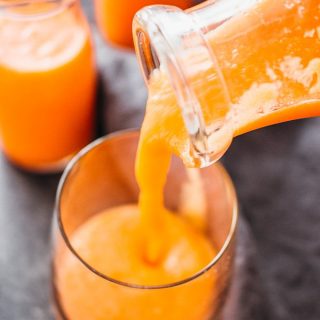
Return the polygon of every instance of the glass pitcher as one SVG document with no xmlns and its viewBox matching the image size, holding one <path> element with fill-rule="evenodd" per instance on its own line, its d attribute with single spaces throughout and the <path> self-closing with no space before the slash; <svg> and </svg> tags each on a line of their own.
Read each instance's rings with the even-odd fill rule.
<svg viewBox="0 0 320 320">
<path fill-rule="evenodd" d="M 320 115 L 320 5 L 318 0 L 241 0 L 219 0 L 209 1 L 185 11 L 169 6 L 157 6 L 147 7 L 138 12 L 133 23 L 133 34 L 138 57 L 147 85 L 155 69 L 167 74 L 176 96 L 191 143 L 193 157 L 200 159 L 201 165 L 206 166 L 221 157 L 230 144 L 234 136 L 268 125 L 289 120 Z"/>
<path fill-rule="evenodd" d="M 93 123 L 96 71 L 90 34 L 87 22 L 82 12 L 79 1 L 75 0 L 46 0 L 6 1 L 0 0 L 0 138 L 3 150 L 9 159 L 19 166 L 34 171 L 54 171 L 60 169 L 73 154 L 90 142 L 93 136 Z"/>
</svg>

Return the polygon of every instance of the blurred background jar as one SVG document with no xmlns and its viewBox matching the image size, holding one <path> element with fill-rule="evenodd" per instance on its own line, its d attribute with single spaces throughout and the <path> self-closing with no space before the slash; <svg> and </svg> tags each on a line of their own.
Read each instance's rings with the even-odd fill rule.
<svg viewBox="0 0 320 320">
<path fill-rule="evenodd" d="M 186 9 L 192 6 L 194 1 L 190 0 L 135 0 L 131 1 L 125 0 L 120 0 L 116 1 L 112 0 L 95 0 L 95 15 L 98 26 L 104 38 L 113 45 L 133 49 L 132 30 L 132 24 L 133 18 L 136 12 L 145 6 L 159 4 L 176 6 L 182 9 Z"/>
<path fill-rule="evenodd" d="M 61 169 L 73 154 L 90 142 L 94 135 L 94 102 L 96 82 L 96 70 L 91 39 L 88 25 L 77 0 L 0 1 L 0 135 L 2 147 L 5 153 L 10 160 L 19 166 L 32 171 L 55 171 Z"/>
</svg>

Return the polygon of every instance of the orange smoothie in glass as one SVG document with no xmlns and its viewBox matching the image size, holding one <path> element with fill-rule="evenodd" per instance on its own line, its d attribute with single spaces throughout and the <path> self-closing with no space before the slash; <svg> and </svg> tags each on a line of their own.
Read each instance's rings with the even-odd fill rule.
<svg viewBox="0 0 320 320">
<path fill-rule="evenodd" d="M 93 115 L 96 73 L 92 49 L 92 45 L 87 26 L 76 2 L 64 1 L 54 4 L 43 1 L 18 9 L 11 9 L 0 16 L 0 137 L 3 150 L 10 160 L 22 167 L 37 171 L 54 169 L 58 163 L 76 152 L 88 143 L 93 138 Z"/>
<path fill-rule="evenodd" d="M 150 142 L 151 137 L 160 134 L 155 127 L 152 135 L 148 130 L 148 116 L 144 122 L 136 162 L 136 175 L 141 189 L 139 201 L 139 205 L 130 205 L 111 208 L 94 216 L 78 227 L 72 235 L 70 241 L 73 247 L 90 266 L 114 279 L 127 283 L 148 286 L 163 285 L 185 280 L 205 268 L 214 258 L 217 252 L 202 227 L 201 221 L 203 205 L 201 198 L 188 194 L 188 198 L 193 197 L 197 203 L 190 212 L 184 209 L 184 215 L 169 211 L 164 207 L 163 190 L 171 155 L 170 149 L 164 147 L 156 140 Z M 108 319 L 125 320 L 137 318 L 143 320 L 175 320 L 179 319 L 190 320 L 207 320 L 212 311 L 212 299 L 216 280 L 213 276 L 201 278 L 193 283 L 170 290 L 154 290 L 150 293 L 144 290 L 138 295 L 125 288 L 110 285 L 105 287 L 100 279 L 96 279 L 76 260 L 71 252 L 64 250 L 57 259 L 56 287 L 59 294 L 59 301 L 68 320 L 100 320 Z M 146 111 L 151 113 L 164 106 L 150 97 Z M 157 305 L 154 309 L 147 308 L 148 305 Z M 201 218 L 197 220 L 191 218 L 196 216 Z M 180 207 L 186 207 L 183 202 Z"/>
<path fill-rule="evenodd" d="M 267 0 L 256 2 L 246 14 L 233 17 L 207 34 L 207 40 L 215 53 L 229 92 L 231 106 L 219 107 L 224 105 L 216 91 L 209 89 L 215 79 L 203 65 L 195 65 L 194 80 L 198 80 L 202 101 L 206 102 L 202 110 L 207 123 L 231 109 L 229 125 L 232 126 L 234 136 L 263 126 L 288 120 L 319 115 L 320 84 L 319 80 L 320 64 L 320 7 L 318 1 L 292 1 Z M 197 164 L 190 155 L 190 144 L 187 130 L 183 121 L 180 107 L 167 75 L 161 70 L 155 70 L 151 76 L 149 84 L 149 97 L 136 160 L 136 175 L 140 190 L 139 207 L 121 207 L 113 209 L 109 216 L 102 213 L 79 228 L 74 234 L 74 242 L 78 248 L 87 248 L 87 260 L 93 265 L 116 278 L 133 283 L 150 284 L 178 280 L 200 269 L 213 258 L 215 250 L 207 241 L 203 232 L 194 225 L 172 215 L 164 208 L 163 191 L 172 153 L 183 159 L 189 167 Z M 62 271 L 58 276 L 62 304 L 69 318 L 78 320 L 87 311 L 91 319 L 191 319 L 198 320 L 207 319 L 208 303 L 201 305 L 185 303 L 184 309 L 178 310 L 163 307 L 164 312 L 158 316 L 143 313 L 144 305 L 148 302 L 142 298 L 133 301 L 141 312 L 134 317 L 122 302 L 122 296 L 115 290 L 100 292 L 80 268 L 72 263 L 71 255 L 65 254 Z M 208 301 L 213 282 L 202 282 L 199 287 L 189 292 L 180 292 L 190 302 L 202 292 L 204 301 Z M 99 314 L 94 307 L 85 304 L 87 292 L 75 289 L 77 281 L 86 281 L 87 287 L 102 307 L 103 313 Z M 107 296 L 114 297 L 113 303 L 106 302 Z M 154 295 L 161 305 L 161 296 Z M 306 97 L 314 103 L 305 103 Z M 168 263 L 171 259 L 177 263 Z M 118 261 L 127 261 L 121 265 Z M 188 261 L 185 265 L 180 261 Z"/>
<path fill-rule="evenodd" d="M 158 260 L 151 262 L 145 259 L 145 242 L 141 235 L 142 230 L 139 208 L 135 205 L 125 205 L 109 209 L 96 215 L 87 221 L 76 230 L 71 239 L 74 249 L 81 253 L 83 259 L 98 271 L 115 279 L 123 282 L 145 286 L 156 285 L 163 285 L 181 281 L 195 274 L 207 265 L 215 257 L 215 251 L 211 244 L 204 234 L 181 217 L 169 212 L 161 212 L 165 222 L 159 229 L 166 240 L 166 246 Z M 58 271 L 56 280 L 59 293 L 60 302 L 67 319 L 87 320 L 114 319 L 120 320 L 135 319 L 147 320 L 178 319 L 194 320 L 207 319 L 211 312 L 212 297 L 215 281 L 212 277 L 204 277 L 187 285 L 171 289 L 151 290 L 143 290 L 138 294 L 131 289 L 113 284 L 104 285 L 103 280 L 93 276 L 81 265 L 74 258 L 70 252 L 65 251 L 59 261 Z"/>
</svg>

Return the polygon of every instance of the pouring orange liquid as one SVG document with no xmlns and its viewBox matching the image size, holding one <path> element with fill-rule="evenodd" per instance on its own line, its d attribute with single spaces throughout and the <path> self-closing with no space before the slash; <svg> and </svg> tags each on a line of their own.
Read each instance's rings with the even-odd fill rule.
<svg viewBox="0 0 320 320">
<path fill-rule="evenodd" d="M 183 216 L 169 211 L 164 207 L 162 190 L 165 182 L 171 154 L 168 149 L 152 144 L 147 135 L 148 117 L 143 127 L 137 158 L 137 175 L 140 186 L 144 192 L 140 193 L 139 207 L 135 205 L 122 206 L 109 209 L 94 216 L 81 225 L 71 236 L 70 242 L 75 250 L 80 253 L 83 259 L 98 271 L 122 282 L 147 286 L 168 284 L 181 281 L 197 273 L 209 264 L 215 256 L 216 250 L 201 228 L 201 223 L 193 224 Z M 180 319 L 191 320 L 208 319 L 212 311 L 212 297 L 215 286 L 215 276 L 205 277 L 174 289 L 143 291 L 138 295 L 130 289 L 112 284 L 105 286 L 102 279 L 95 279 L 74 257 L 70 251 L 65 251 L 58 258 L 56 281 L 60 302 L 67 319 L 88 320 L 112 319 L 123 320 L 137 318 L 144 320 Z M 150 98 L 147 107 L 151 114 L 163 105 Z M 199 205 L 192 214 L 203 217 L 202 204 L 199 200 Z M 188 215 L 188 208 L 183 213 Z"/>
<path fill-rule="evenodd" d="M 229 91 L 232 105 L 230 126 L 233 126 L 234 136 L 268 125 L 295 119 L 320 115 L 320 7 L 317 1 L 308 1 L 304 4 L 294 5 L 289 9 L 280 1 L 272 0 L 259 3 L 247 15 L 234 18 L 208 34 L 208 40 L 215 52 Z M 161 245 L 156 243 L 161 239 L 159 228 L 161 213 L 147 209 L 154 206 L 154 202 L 161 208 L 163 188 L 171 152 L 184 159 L 186 165 L 193 165 L 189 155 L 189 140 L 177 101 L 166 76 L 160 72 L 155 72 L 152 77 L 149 87 L 149 100 L 144 122 L 137 161 L 137 177 L 141 190 L 140 202 L 141 216 L 147 235 L 150 260 L 159 255 Z M 216 92 L 208 90 L 210 81 L 202 81 L 202 92 L 209 110 L 202 110 L 209 120 L 221 111 L 213 107 L 221 102 L 216 100 Z M 207 79 L 206 70 L 199 70 L 197 77 Z M 295 11 L 301 11 L 300 23 L 294 19 Z M 244 31 L 248 29 L 251 25 L 253 29 L 249 37 Z M 233 34 L 240 34 L 235 45 Z M 261 52 L 261 40 L 265 43 Z M 281 41 L 276 41 L 281 33 Z M 260 23 L 261 19 L 265 21 L 264 25 Z"/>
<path fill-rule="evenodd" d="M 91 42 L 87 28 L 74 12 L 72 7 L 51 14 L 49 9 L 50 3 L 44 3 L 42 7 L 40 2 L 32 4 L 32 10 L 44 10 L 44 17 L 29 17 L 24 8 L 21 12 L 15 12 L 17 16 L 0 15 L 0 136 L 3 148 L 7 156 L 14 162 L 23 167 L 34 170 L 45 170 L 58 163 L 65 158 L 75 153 L 89 142 L 93 136 L 93 109 L 95 89 L 95 78 L 96 74 Z"/>
<path fill-rule="evenodd" d="M 84 259 L 100 272 L 121 281 L 143 285 L 157 285 L 173 283 L 187 278 L 195 274 L 210 262 L 216 256 L 211 244 L 204 235 L 183 219 L 173 213 L 161 212 L 165 217 L 165 224 L 162 229 L 167 240 L 167 248 L 161 259 L 154 263 L 150 263 L 144 259 L 144 248 L 141 236 L 140 212 L 136 205 L 126 205 L 107 210 L 95 216 L 83 224 L 72 236 L 72 243 L 77 252 L 81 252 Z M 212 277 L 205 277 L 187 285 L 171 289 L 151 290 L 142 290 L 138 295 L 134 289 L 112 284 L 104 285 L 104 280 L 94 277 L 80 264 L 76 261 L 70 252 L 64 252 L 64 256 L 60 259 L 57 277 L 57 283 L 60 295 L 60 302 L 67 319 L 87 320 L 114 319 L 120 320 L 133 319 L 173 320 L 180 319 L 207 319 L 211 312 L 212 295 L 215 281 Z"/>
<path fill-rule="evenodd" d="M 317 1 L 293 2 L 270 0 L 257 3 L 246 15 L 233 18 L 208 34 L 208 39 L 215 51 L 229 91 L 232 105 L 230 122 L 236 135 L 275 123 L 299 118 L 319 115 L 320 81 L 318 76 L 320 71 L 320 38 L 319 19 L 320 9 Z M 188 136 L 176 98 L 166 75 L 161 72 L 154 72 L 149 85 L 149 98 L 141 135 L 136 164 L 136 175 L 140 188 L 139 213 L 135 207 L 116 208 L 112 215 L 117 211 L 117 218 L 109 222 L 103 213 L 93 221 L 88 221 L 74 235 L 74 241 L 80 246 L 86 246 L 93 254 L 88 257 L 93 265 L 98 265 L 107 272 L 111 270 L 125 270 L 119 276 L 124 280 L 146 283 L 176 280 L 185 275 L 185 265 L 179 263 L 175 266 L 179 271 L 176 279 L 166 278 L 170 273 L 170 269 L 165 270 L 165 276 L 162 267 L 167 257 L 171 255 L 177 239 L 167 235 L 172 232 L 181 235 L 188 242 L 197 243 L 195 247 L 187 247 L 179 253 L 184 256 L 193 255 L 187 270 L 195 270 L 202 267 L 214 252 L 194 225 L 189 225 L 187 233 L 181 226 L 182 221 L 174 221 L 173 215 L 167 212 L 163 204 L 163 190 L 170 159 L 172 153 L 179 155 L 188 166 L 194 164 L 190 158 Z M 87 292 L 73 290 L 71 278 L 83 276 L 81 270 L 69 264 L 66 256 L 64 270 L 57 283 L 61 283 L 61 297 L 62 303 L 70 319 L 79 319 L 80 312 L 94 312 L 93 307 L 90 311 L 81 308 Z M 163 306 L 160 294 L 156 296 L 163 311 L 160 318 L 144 314 L 145 299 L 135 300 L 135 310 L 140 310 L 139 319 L 207 319 L 206 309 L 209 304 L 191 306 L 186 302 L 183 310 L 175 311 L 175 318 L 170 317 L 170 311 Z M 116 239 L 119 231 L 131 239 L 122 248 L 130 256 L 127 261 L 131 271 L 137 266 L 143 277 L 143 281 L 138 272 L 132 272 L 118 266 L 121 250 L 111 249 L 116 245 L 109 239 Z M 202 91 L 211 110 L 202 110 L 209 119 L 222 110 L 215 109 L 216 95 L 208 89 L 207 82 L 203 81 Z M 130 314 L 126 313 L 121 296 L 115 296 L 112 319 L 130 319 Z M 198 289 L 187 293 L 182 291 L 182 296 L 187 295 L 190 302 L 203 291 L 203 299 L 207 301 L 207 286 L 211 287 L 215 284 L 203 282 Z M 105 291 L 95 297 L 103 306 L 107 316 L 111 309 L 105 301 Z M 244 31 L 235 44 L 232 34 L 247 30 L 248 26 L 256 26 L 249 37 Z M 293 19 L 292 10 L 298 10 L 301 17 L 299 24 Z M 199 70 L 198 76 L 200 80 L 206 76 L 206 70 Z M 108 239 L 108 247 L 101 239 L 103 233 Z M 90 319 L 103 319 L 104 315 L 99 315 Z M 78 312 L 72 307 L 72 302 L 79 307 Z M 315 103 L 304 103 L 306 97 Z M 148 268 L 155 268 L 152 277 Z M 116 291 L 108 292 L 112 297 L 116 295 Z M 132 228 L 128 233 L 127 222 Z M 133 249 L 132 243 L 139 243 Z M 100 223 L 103 229 L 98 231 Z M 283 35 L 278 42 L 279 34 Z M 134 224 L 131 219 L 137 219 Z M 117 224 L 116 229 L 111 226 Z"/>
</svg>

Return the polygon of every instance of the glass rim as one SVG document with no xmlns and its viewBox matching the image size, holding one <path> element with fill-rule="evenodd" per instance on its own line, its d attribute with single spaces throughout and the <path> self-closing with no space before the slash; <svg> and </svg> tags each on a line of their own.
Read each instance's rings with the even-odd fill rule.
<svg viewBox="0 0 320 320">
<path fill-rule="evenodd" d="M 39 20 L 43 20 L 49 18 L 58 14 L 66 10 L 67 10 L 77 2 L 80 0 L 36 0 L 32 2 L 29 0 L 20 0 L 13 3 L 3 4 L 2 5 L 0 1 L 0 16 L 2 15 L 7 18 L 11 18 L 18 21 Z M 25 7 L 31 4 L 57 4 L 54 7 L 37 13 L 30 13 L 26 14 L 24 13 L 12 12 L 12 10 Z"/>
<path fill-rule="evenodd" d="M 136 289 L 146 289 L 150 290 L 155 289 L 161 289 L 170 288 L 185 284 L 198 278 L 213 268 L 220 260 L 233 241 L 237 227 L 238 219 L 238 202 L 236 192 L 232 180 L 221 163 L 215 163 L 214 165 L 218 166 L 218 171 L 222 173 L 224 179 L 231 194 L 232 202 L 232 217 L 229 230 L 223 244 L 216 255 L 214 257 L 207 265 L 197 272 L 190 276 L 181 280 L 169 283 L 158 285 L 141 285 L 127 282 L 115 279 L 97 270 L 84 260 L 73 247 L 65 230 L 61 215 L 61 197 L 63 193 L 65 184 L 75 165 L 85 156 L 91 151 L 106 141 L 126 135 L 139 134 L 139 129 L 128 129 L 126 130 L 120 130 L 106 135 L 95 140 L 86 146 L 75 155 L 70 161 L 66 167 L 59 181 L 55 200 L 54 211 L 54 220 L 57 222 L 59 231 L 63 239 L 64 243 L 78 261 L 91 272 L 105 280 L 121 286 Z"/>
</svg>

